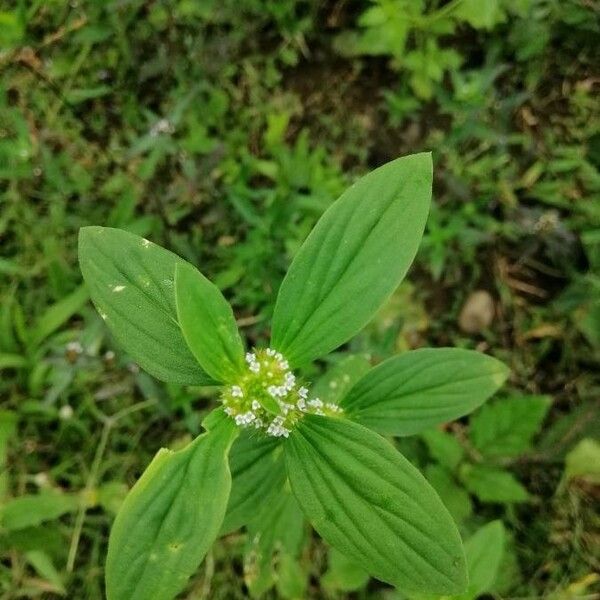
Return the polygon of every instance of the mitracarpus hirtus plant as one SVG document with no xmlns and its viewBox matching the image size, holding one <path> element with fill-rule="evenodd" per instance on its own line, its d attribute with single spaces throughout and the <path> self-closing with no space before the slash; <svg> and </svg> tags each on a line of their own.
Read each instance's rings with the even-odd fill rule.
<svg viewBox="0 0 600 600">
<path fill-rule="evenodd" d="M 325 212 L 294 259 L 277 295 L 269 347 L 245 349 L 232 310 L 218 289 L 192 265 L 172 253 L 129 232 L 101 227 L 85 227 L 79 235 L 80 266 L 94 303 L 118 342 L 148 373 L 164 381 L 188 385 L 220 385 L 220 405 L 204 421 L 205 432 L 180 451 L 160 450 L 125 500 L 112 528 L 106 564 L 106 587 L 109 600 L 167 600 L 179 594 L 219 534 L 251 523 L 266 495 L 283 493 L 287 482 L 304 515 L 323 538 L 377 578 L 410 593 L 458 594 L 467 587 L 465 559 L 459 531 L 433 488 L 382 434 L 405 436 L 462 416 L 479 406 L 501 386 L 508 374 L 505 365 L 490 356 L 462 349 L 421 349 L 393 357 L 366 372 L 336 404 L 318 399 L 296 370 L 330 352 L 359 332 L 400 283 L 415 256 L 425 226 L 431 197 L 432 167 L 430 154 L 424 153 L 393 160 L 357 181 Z M 258 448 L 257 461 L 267 456 L 275 476 L 254 483 L 265 493 L 257 498 L 252 492 L 252 483 L 230 475 L 230 455 L 250 458 Z"/>
</svg>

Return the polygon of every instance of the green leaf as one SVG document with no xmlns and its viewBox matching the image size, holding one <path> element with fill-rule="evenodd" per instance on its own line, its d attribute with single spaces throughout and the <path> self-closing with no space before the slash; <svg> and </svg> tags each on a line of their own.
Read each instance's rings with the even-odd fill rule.
<svg viewBox="0 0 600 600">
<path fill-rule="evenodd" d="M 34 568 L 37 573 L 49 583 L 52 587 L 51 591 L 59 595 L 67 594 L 60 574 L 54 565 L 51 558 L 47 553 L 40 550 L 32 550 L 24 554 L 25 558 L 30 565 Z"/>
<path fill-rule="evenodd" d="M 576 479 L 581 479 L 585 481 L 589 481 L 591 485 L 600 485 L 600 443 L 594 439 L 586 438 L 578 443 L 565 457 L 565 470 L 564 475 L 567 480 Z"/>
<path fill-rule="evenodd" d="M 76 290 L 47 309 L 38 319 L 32 329 L 30 341 L 33 346 L 37 346 L 52 333 L 66 322 L 76 313 L 82 308 L 89 298 L 89 293 L 85 286 L 81 285 Z"/>
<path fill-rule="evenodd" d="M 35 526 L 50 520 L 56 519 L 67 513 L 76 511 L 80 504 L 79 500 L 76 496 L 64 494 L 56 491 L 43 491 L 38 494 L 26 495 L 14 498 L 6 502 L 0 509 L 0 528 L 12 531 Z"/>
<path fill-rule="evenodd" d="M 508 369 L 503 363 L 490 356 L 475 351 L 453 348 L 427 348 L 413 351 L 388 359 L 367 373 L 350 391 L 341 404 L 350 418 L 381 433 L 396 435 L 410 435 L 444 422 L 463 416 L 478 407 L 502 385 L 508 374 Z"/>
<path fill-rule="evenodd" d="M 488 591 L 494 583 L 503 557 L 505 540 L 505 531 L 502 522 L 498 520 L 489 523 L 477 530 L 465 544 L 465 548 L 469 577 L 469 586 L 466 594 L 458 596 L 462 599 L 473 599 Z"/>
<path fill-rule="evenodd" d="M 6 353 L 0 353 L 0 369 L 20 369 L 26 367 L 28 364 L 27 357 L 18 354 Z"/>
<path fill-rule="evenodd" d="M 506 20 L 506 15 L 500 0 L 463 0 L 458 5 L 454 12 L 456 17 L 467 22 L 476 29 L 484 29 L 491 30 L 497 24 Z"/>
<path fill-rule="evenodd" d="M 472 514 L 473 510 L 471 499 L 466 490 L 458 485 L 449 471 L 441 465 L 435 464 L 426 466 L 425 471 L 426 478 L 441 498 L 442 502 L 458 524 L 462 523 Z"/>
<path fill-rule="evenodd" d="M 279 563 L 277 567 L 277 575 L 276 586 L 280 599 L 301 600 L 306 597 L 306 593 L 308 574 L 302 567 L 298 560 L 289 554 L 283 552 L 279 559 Z"/>
<path fill-rule="evenodd" d="M 334 548 L 329 549 L 328 564 L 328 569 L 321 579 L 322 584 L 328 591 L 333 592 L 337 591 L 348 592 L 359 590 L 365 586 L 369 579 L 368 573 L 361 568 L 361 566 Z"/>
<path fill-rule="evenodd" d="M 97 488 L 97 501 L 100 506 L 111 515 L 116 515 L 123 503 L 129 491 L 128 487 L 125 483 L 118 481 L 108 481 Z"/>
<path fill-rule="evenodd" d="M 414 258 L 423 232 L 431 198 L 432 171 L 431 154 L 423 153 L 398 159 L 379 168 L 357 181 L 325 212 L 298 252 L 280 288 L 273 317 L 272 346 L 282 352 L 293 365 L 303 364 L 328 353 L 359 332 L 400 283 Z"/>
<path fill-rule="evenodd" d="M 175 272 L 175 289 L 177 313 L 179 323 L 188 346 L 204 370 L 217 381 L 228 382 L 235 381 L 244 367 L 244 348 L 232 310 L 218 288 L 189 263 L 178 263 Z"/>
<path fill-rule="evenodd" d="M 451 593 L 461 592 L 466 586 L 466 567 L 461 541 L 454 521 L 435 492 L 418 471 L 382 437 L 357 424 L 341 419 L 307 415 L 296 427 L 284 445 L 289 479 L 295 496 L 317 532 L 330 544 L 359 564 L 374 577 L 397 586 L 404 591 Z"/>
<path fill-rule="evenodd" d="M 464 465 L 460 470 L 460 478 L 467 489 L 476 496 L 481 502 L 492 503 L 507 503 L 505 504 L 524 502 L 529 499 L 529 495 L 527 491 L 515 478 L 510 472 L 482 465 Z"/>
<path fill-rule="evenodd" d="M 79 235 L 79 258 L 81 270 L 93 302 L 118 342 L 148 373 L 161 380 L 180 384 L 203 385 L 214 383 L 201 368 L 187 346 L 177 322 L 174 287 L 175 266 L 186 262 L 174 254 L 138 236 L 118 229 L 98 227 L 83 227 Z"/>
<path fill-rule="evenodd" d="M 433 429 L 422 432 L 421 436 L 425 443 L 432 458 L 452 471 L 459 465 L 464 455 L 464 449 L 454 435 L 437 429 Z"/>
<path fill-rule="evenodd" d="M 484 406 L 470 418 L 469 436 L 474 446 L 485 456 L 515 456 L 529 449 L 532 438 L 538 432 L 551 404 L 551 398 L 547 396 L 524 396 L 499 400 L 489 405 Z"/>
<path fill-rule="evenodd" d="M 231 483 L 227 454 L 238 430 L 231 419 L 223 418 L 208 432 L 198 437 L 182 450 L 174 452 L 162 448 L 126 498 L 115 521 L 110 535 L 106 567 L 107 596 L 109 600 L 170 600 L 183 589 L 188 579 L 195 571 L 218 534 L 225 514 Z"/>
<path fill-rule="evenodd" d="M 281 445 L 277 439 L 264 436 L 260 437 L 248 431 L 242 431 L 232 447 L 229 458 L 232 477 L 232 487 L 226 514 L 221 530 L 222 535 L 232 532 L 247 524 L 257 516 L 258 508 L 263 503 L 268 502 L 272 495 L 279 492 L 285 483 L 285 468 Z"/>
</svg>

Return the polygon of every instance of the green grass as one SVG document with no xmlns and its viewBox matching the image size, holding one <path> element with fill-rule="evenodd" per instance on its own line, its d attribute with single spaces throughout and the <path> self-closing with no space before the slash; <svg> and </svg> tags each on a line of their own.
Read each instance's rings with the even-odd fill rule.
<svg viewBox="0 0 600 600">
<path fill-rule="evenodd" d="M 137 370 L 113 343 L 82 291 L 76 256 L 77 228 L 92 224 L 121 227 L 149 237 L 199 265 L 226 294 L 248 339 L 263 342 L 278 285 L 295 252 L 322 212 L 356 176 L 402 154 L 432 149 L 435 163 L 434 205 L 421 251 L 408 278 L 372 325 L 331 359 L 338 360 L 350 353 L 368 353 L 373 363 L 412 347 L 453 345 L 485 350 L 507 362 L 513 370 L 504 395 L 547 394 L 552 406 L 528 450 L 492 462 L 509 471 L 531 494 L 528 503 L 484 503 L 457 481 L 451 498 L 466 497 L 472 508 L 460 527 L 466 537 L 486 521 L 502 518 L 511 538 L 494 592 L 506 597 L 589 597 L 600 589 L 592 573 L 598 570 L 597 480 L 587 473 L 565 480 L 564 462 L 581 438 L 597 438 L 600 348 L 600 120 L 598 108 L 597 2 L 546 0 L 483 3 L 500 7 L 485 24 L 457 13 L 473 2 L 414 2 L 418 15 L 443 14 L 409 32 L 403 54 L 378 43 L 380 30 L 369 37 L 363 13 L 376 3 L 251 0 L 247 2 L 53 2 L 9 2 L 0 7 L 0 407 L 0 501 L 50 491 L 62 492 L 54 515 L 43 497 L 38 508 L 25 510 L 30 527 L 9 528 L 0 516 L 0 598 L 103 598 L 103 565 L 109 528 L 120 500 L 160 446 L 177 446 L 192 438 L 214 398 L 211 392 L 161 385 Z M 243 565 L 251 566 L 250 541 L 242 531 L 218 541 L 190 588 L 188 598 L 247 598 Z M 372 581 L 350 595 L 326 577 L 328 552 L 322 543 L 309 534 L 299 559 L 302 572 L 310 575 L 306 598 L 396 598 L 398 593 Z M 490 319 L 469 332 L 459 325 L 462 308 L 476 290 L 487 290 L 494 303 Z M 399 447 L 422 468 L 440 465 L 430 446 L 420 439 L 400 441 Z M 446 430 L 464 446 L 469 465 L 485 462 L 469 442 L 469 419 Z M 265 597 L 289 597 L 281 585 Z M 315 381 L 321 371 L 319 364 L 306 374 Z"/>
</svg>

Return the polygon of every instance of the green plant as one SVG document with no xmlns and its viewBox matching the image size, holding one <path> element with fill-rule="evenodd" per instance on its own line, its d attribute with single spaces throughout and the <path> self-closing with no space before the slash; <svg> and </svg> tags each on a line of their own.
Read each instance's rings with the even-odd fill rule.
<svg viewBox="0 0 600 600">
<path fill-rule="evenodd" d="M 457 73 L 464 60 L 462 54 L 450 45 L 444 46 L 445 38 L 454 34 L 459 27 L 466 23 L 476 30 L 491 30 L 514 14 L 523 18 L 530 11 L 532 2 L 528 0 L 513 2 L 506 0 L 452 0 L 443 4 L 434 0 L 373 0 L 370 5 L 358 18 L 359 32 L 346 32 L 337 39 L 338 50 L 344 54 L 351 55 L 390 56 L 392 69 L 407 72 L 407 81 L 416 97 L 422 100 L 433 100 L 446 72 Z M 392 97 L 392 107 L 408 112 L 415 109 L 414 101 L 405 98 L 400 102 Z"/>
<path fill-rule="evenodd" d="M 426 477 L 438 493 L 459 526 L 463 525 L 473 513 L 472 495 L 482 504 L 500 504 L 512 506 L 530 501 L 530 494 L 508 468 L 513 460 L 531 450 L 532 439 L 539 430 L 551 404 L 551 399 L 546 396 L 515 396 L 496 400 L 482 407 L 469 418 L 468 436 L 455 434 L 437 429 L 430 429 L 421 433 L 421 437 L 427 448 L 429 456 L 436 462 L 427 465 L 424 470 Z"/>
<path fill-rule="evenodd" d="M 161 449 L 126 499 L 111 530 L 106 568 L 107 595 L 110 599 L 171 598 L 181 591 L 220 532 L 251 523 L 261 503 L 247 498 L 261 484 L 265 493 L 287 494 L 285 480 L 289 480 L 293 498 L 320 536 L 376 577 L 409 592 L 460 593 L 467 584 L 465 560 L 457 526 L 435 492 L 417 470 L 377 432 L 406 436 L 470 412 L 494 393 L 507 377 L 507 368 L 494 358 L 462 349 L 426 349 L 391 358 L 365 374 L 337 404 L 312 397 L 304 381 L 291 371 L 327 354 L 356 334 L 400 283 L 414 257 L 425 226 L 431 194 L 432 170 L 430 154 L 417 154 L 392 161 L 359 180 L 326 211 L 297 254 L 279 290 L 273 318 L 270 347 L 245 352 L 232 311 L 219 290 L 188 262 L 134 234 L 102 227 L 83 227 L 79 243 L 80 264 L 91 298 L 116 339 L 145 370 L 161 380 L 190 385 L 219 385 L 222 407 L 212 412 L 202 423 L 207 431 L 178 452 Z M 236 469 L 236 460 L 261 447 L 277 477 L 248 480 L 247 469 Z M 232 447 L 233 482 L 228 458 Z M 235 447 L 242 442 L 247 450 L 241 454 Z M 262 467 L 259 460 L 247 466 Z"/>
</svg>

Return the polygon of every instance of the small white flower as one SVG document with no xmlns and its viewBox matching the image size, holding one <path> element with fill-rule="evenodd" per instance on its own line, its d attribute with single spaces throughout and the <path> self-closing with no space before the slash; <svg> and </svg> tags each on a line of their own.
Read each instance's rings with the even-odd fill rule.
<svg viewBox="0 0 600 600">
<path fill-rule="evenodd" d="M 68 420 L 72 418 L 74 412 L 73 409 L 69 404 L 64 404 L 59 410 L 59 418 L 62 420 Z"/>
<path fill-rule="evenodd" d="M 47 473 L 43 472 L 39 472 L 33 476 L 34 483 L 39 487 L 42 488 L 48 486 L 49 482 L 49 478 Z"/>
<path fill-rule="evenodd" d="M 83 348 L 80 342 L 78 341 L 71 341 L 73 342 L 69 342 L 66 346 L 67 351 L 73 353 L 77 354 L 81 354 L 83 352 Z"/>
</svg>

